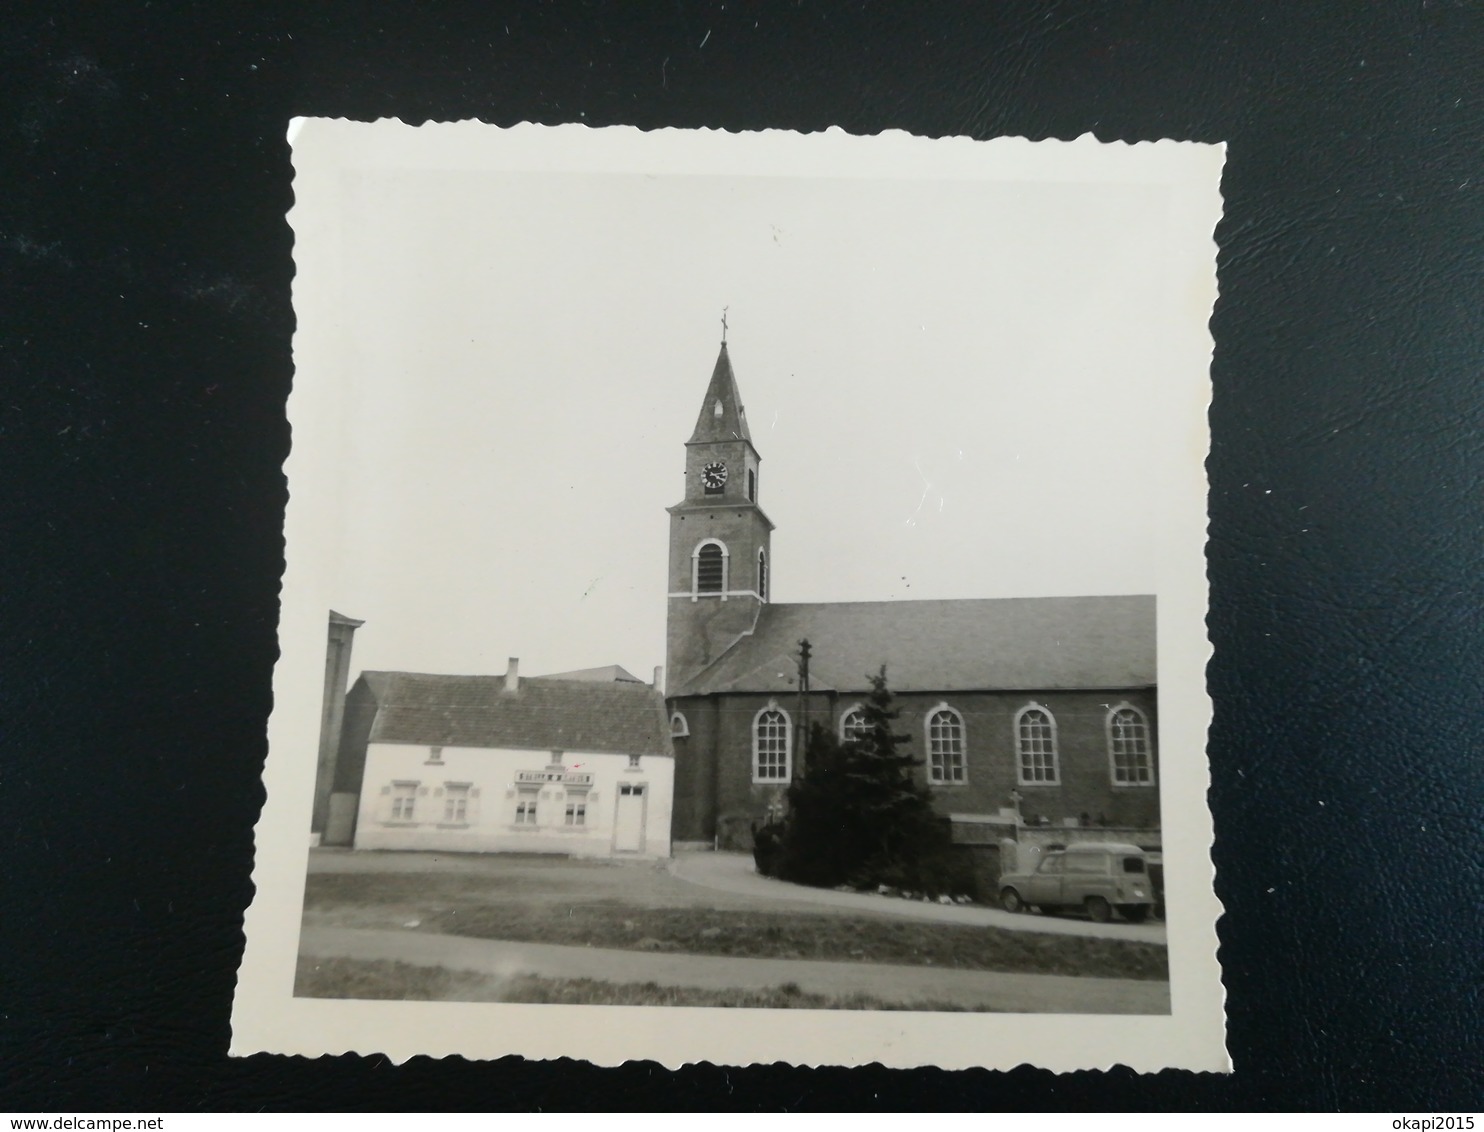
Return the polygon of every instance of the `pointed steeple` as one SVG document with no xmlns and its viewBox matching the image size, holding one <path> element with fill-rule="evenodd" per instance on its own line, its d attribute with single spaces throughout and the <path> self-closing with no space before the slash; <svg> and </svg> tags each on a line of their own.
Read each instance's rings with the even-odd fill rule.
<svg viewBox="0 0 1484 1132">
<path fill-rule="evenodd" d="M 750 435 L 725 341 L 723 343 L 689 444 L 736 440 L 750 441 Z"/>
</svg>

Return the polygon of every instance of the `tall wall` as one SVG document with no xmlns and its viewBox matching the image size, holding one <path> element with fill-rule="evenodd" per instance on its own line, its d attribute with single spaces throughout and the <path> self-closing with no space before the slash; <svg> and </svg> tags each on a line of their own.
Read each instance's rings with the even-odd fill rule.
<svg viewBox="0 0 1484 1132">
<path fill-rule="evenodd" d="M 673 739 L 675 767 L 675 795 L 673 815 L 673 835 L 677 842 L 712 842 L 715 836 L 717 712 L 715 703 L 708 698 L 691 700 L 685 714 L 689 735 Z"/>
<path fill-rule="evenodd" d="M 367 747 L 378 709 L 375 696 L 362 676 L 351 688 L 345 697 L 341 720 L 339 749 L 334 764 L 329 797 L 330 805 L 321 843 L 328 846 L 349 847 L 353 842 Z"/>
<path fill-rule="evenodd" d="M 321 834 L 326 830 L 340 744 L 342 722 L 354 632 L 364 623 L 331 611 L 328 616 L 328 634 L 322 702 L 322 712 L 310 832 Z"/>
</svg>

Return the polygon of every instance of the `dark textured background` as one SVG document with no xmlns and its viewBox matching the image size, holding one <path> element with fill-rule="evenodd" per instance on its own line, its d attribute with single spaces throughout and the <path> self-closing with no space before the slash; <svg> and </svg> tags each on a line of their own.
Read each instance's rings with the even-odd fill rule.
<svg viewBox="0 0 1484 1132">
<path fill-rule="evenodd" d="M 1481 221 L 1484 217 L 1484 7 L 1467 3 L 881 3 L 547 4 L 128 2 L 84 8 L 12 4 L 0 55 L 0 454 L 4 518 L 0 580 L 0 799 L 5 825 L 0 904 L 0 1109 L 831 1107 L 1484 1108 L 1481 1008 L 1484 871 L 1480 542 Z M 275 641 L 291 335 L 288 118 L 293 114 L 809 130 L 1146 139 L 1229 141 L 1211 418 L 1212 772 L 1233 1076 L 987 1073 L 625 1067 L 380 1060 L 227 1059 L 228 1013 L 242 940 Z"/>
</svg>

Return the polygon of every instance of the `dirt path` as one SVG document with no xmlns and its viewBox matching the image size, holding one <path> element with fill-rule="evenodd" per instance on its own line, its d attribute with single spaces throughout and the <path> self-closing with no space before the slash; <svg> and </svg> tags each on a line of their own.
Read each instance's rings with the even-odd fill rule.
<svg viewBox="0 0 1484 1132">
<path fill-rule="evenodd" d="M 1123 922 L 1099 924 L 1086 920 L 1026 913 L 1014 914 L 993 908 L 964 905 L 943 905 L 865 893 L 845 892 L 801 886 L 757 875 L 750 855 L 724 852 L 689 852 L 675 855 L 670 866 L 675 877 L 711 890 L 775 902 L 811 905 L 814 910 L 892 915 L 925 921 L 989 927 L 1013 931 L 1025 931 L 1166 944 L 1166 932 L 1163 923 L 1132 924 Z"/>
<path fill-rule="evenodd" d="M 523 974 L 716 989 L 764 989 L 793 983 L 806 992 L 833 995 L 864 994 L 896 1003 L 931 1001 L 959 1003 L 967 1008 L 1017 1013 L 1169 1014 L 1170 1006 L 1168 982 L 956 970 L 900 965 L 721 957 L 572 947 L 478 939 L 421 932 L 305 926 L 300 939 L 301 957 L 399 961 L 508 978 Z"/>
</svg>

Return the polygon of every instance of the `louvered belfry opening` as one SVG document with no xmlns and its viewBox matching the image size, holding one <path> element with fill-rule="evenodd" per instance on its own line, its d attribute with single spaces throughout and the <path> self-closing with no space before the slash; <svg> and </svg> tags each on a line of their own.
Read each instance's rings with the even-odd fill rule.
<svg viewBox="0 0 1484 1132">
<path fill-rule="evenodd" d="M 724 558 L 721 546 L 712 543 L 701 548 L 698 555 L 697 568 L 697 591 L 701 593 L 719 593 L 723 591 L 724 575 Z"/>
</svg>

